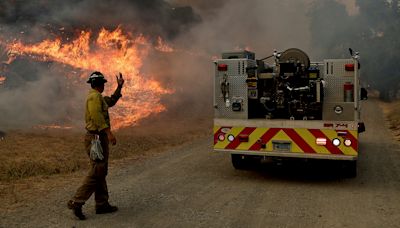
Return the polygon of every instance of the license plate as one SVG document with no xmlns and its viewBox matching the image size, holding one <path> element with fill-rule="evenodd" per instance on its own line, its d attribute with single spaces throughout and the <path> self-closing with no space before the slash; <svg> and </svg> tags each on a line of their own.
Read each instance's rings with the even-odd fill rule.
<svg viewBox="0 0 400 228">
<path fill-rule="evenodd" d="M 290 151 L 291 147 L 291 142 L 283 142 L 279 141 L 276 141 L 272 142 L 273 146 L 273 150 L 278 151 Z"/>
</svg>

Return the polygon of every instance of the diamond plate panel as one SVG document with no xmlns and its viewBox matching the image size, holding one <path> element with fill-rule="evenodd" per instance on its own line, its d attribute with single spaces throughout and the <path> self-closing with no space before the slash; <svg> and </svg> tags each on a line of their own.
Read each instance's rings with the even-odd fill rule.
<svg viewBox="0 0 400 228">
<path fill-rule="evenodd" d="M 345 71 L 345 64 L 355 63 L 353 59 L 328 59 L 324 61 L 324 66 L 323 70 L 324 74 L 324 79 L 327 85 L 324 89 L 325 91 L 325 95 L 324 102 L 344 102 L 344 90 L 343 86 L 346 82 L 355 83 L 355 72 L 351 71 Z"/>
<path fill-rule="evenodd" d="M 325 76 L 324 80 L 326 81 L 326 86 L 324 89 L 324 95 L 325 93 L 324 100 L 326 102 L 344 102 L 344 90 L 343 85 L 347 82 L 348 82 L 354 83 L 354 78 L 350 77 L 330 76 Z"/>
<path fill-rule="evenodd" d="M 216 61 L 216 75 L 214 83 L 214 94 L 215 114 L 215 118 L 225 118 L 244 119 L 248 119 L 248 93 L 246 79 L 247 79 L 246 68 L 252 66 L 256 66 L 256 61 L 247 59 L 221 59 Z M 220 85 L 226 73 L 229 84 L 229 94 L 230 106 L 226 108 Z M 241 98 L 243 100 L 242 107 L 242 111 L 238 112 L 232 111 L 232 100 Z M 228 71 L 218 71 L 217 66 L 220 64 L 228 64 Z"/>
</svg>

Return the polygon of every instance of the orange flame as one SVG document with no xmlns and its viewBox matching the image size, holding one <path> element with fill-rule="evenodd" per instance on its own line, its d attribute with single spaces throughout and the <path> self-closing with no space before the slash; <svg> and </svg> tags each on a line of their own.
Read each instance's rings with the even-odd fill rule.
<svg viewBox="0 0 400 228">
<path fill-rule="evenodd" d="M 6 77 L 2 76 L 0 76 L 0 85 L 4 84 L 4 83 L 6 79 Z"/>
<path fill-rule="evenodd" d="M 156 45 L 155 49 L 163 52 L 173 52 L 174 50 L 174 49 L 164 42 L 162 38 L 160 37 L 158 37 L 157 42 L 157 47 Z"/>
<path fill-rule="evenodd" d="M 130 35 L 125 35 L 119 26 L 116 30 L 110 31 L 103 29 L 100 31 L 94 43 L 91 44 L 92 33 L 87 31 L 82 31 L 78 38 L 69 43 L 62 43 L 60 38 L 53 40 L 45 40 L 39 43 L 30 45 L 25 44 L 20 41 L 16 41 L 7 45 L 7 50 L 14 55 L 24 55 L 39 61 L 54 61 L 85 71 L 80 77 L 87 79 L 89 71 L 101 71 L 106 75 L 109 83 L 106 87 L 106 94 L 111 93 L 117 86 L 116 80 L 114 76 L 117 72 L 121 72 L 124 76 L 125 80 L 123 91 L 123 96 L 115 108 L 109 109 L 113 114 L 113 120 L 112 125 L 114 129 L 135 125 L 138 120 L 148 117 L 149 115 L 158 113 L 167 110 L 165 106 L 161 104 L 160 99 L 162 95 L 174 93 L 172 90 L 164 88 L 155 80 L 142 77 L 140 70 L 143 65 L 143 58 L 147 56 L 151 48 L 152 48 L 148 39 L 141 34 L 135 38 Z M 159 49 L 162 51 L 168 51 L 165 49 Z"/>
</svg>

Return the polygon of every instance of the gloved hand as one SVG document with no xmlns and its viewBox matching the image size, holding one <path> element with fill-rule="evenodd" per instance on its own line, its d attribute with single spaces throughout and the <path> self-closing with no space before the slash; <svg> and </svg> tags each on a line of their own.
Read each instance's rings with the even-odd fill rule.
<svg viewBox="0 0 400 228">
<path fill-rule="evenodd" d="M 119 73 L 119 78 L 116 74 L 116 78 L 118 86 L 118 87 L 122 88 L 123 84 L 124 84 L 124 80 L 122 75 L 123 74 Z"/>
</svg>

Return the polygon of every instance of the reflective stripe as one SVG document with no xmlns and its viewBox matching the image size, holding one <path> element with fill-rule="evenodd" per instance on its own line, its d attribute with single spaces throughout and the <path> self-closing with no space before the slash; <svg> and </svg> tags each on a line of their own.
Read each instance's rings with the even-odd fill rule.
<svg viewBox="0 0 400 228">
<path fill-rule="evenodd" d="M 316 153 L 316 152 L 313 148 L 309 146 L 305 140 L 298 134 L 296 132 L 294 129 L 283 129 L 283 130 L 297 145 L 301 148 L 303 152 L 308 153 Z"/>
<path fill-rule="evenodd" d="M 287 142 L 291 143 L 290 149 L 289 153 L 299 153 L 329 155 L 341 155 L 356 156 L 358 153 L 358 133 L 354 130 L 339 130 L 342 132 L 347 132 L 346 136 L 338 136 L 338 132 L 333 129 L 323 129 L 291 128 L 266 128 L 244 127 L 225 127 L 214 126 L 214 149 L 244 151 L 274 152 L 273 141 L 279 142 L 282 141 L 283 143 Z M 326 138 L 327 142 L 326 145 L 316 145 L 316 138 Z M 249 135 L 248 142 L 241 142 L 238 136 L 242 134 Z M 331 143 L 334 138 L 340 139 L 341 144 L 338 148 Z M 352 142 L 352 146 L 348 147 L 344 145 L 344 140 L 349 138 Z M 232 135 L 236 138 L 232 143 L 227 140 L 228 135 Z M 219 142 L 218 138 L 219 134 L 225 134 L 225 139 Z"/>
</svg>

